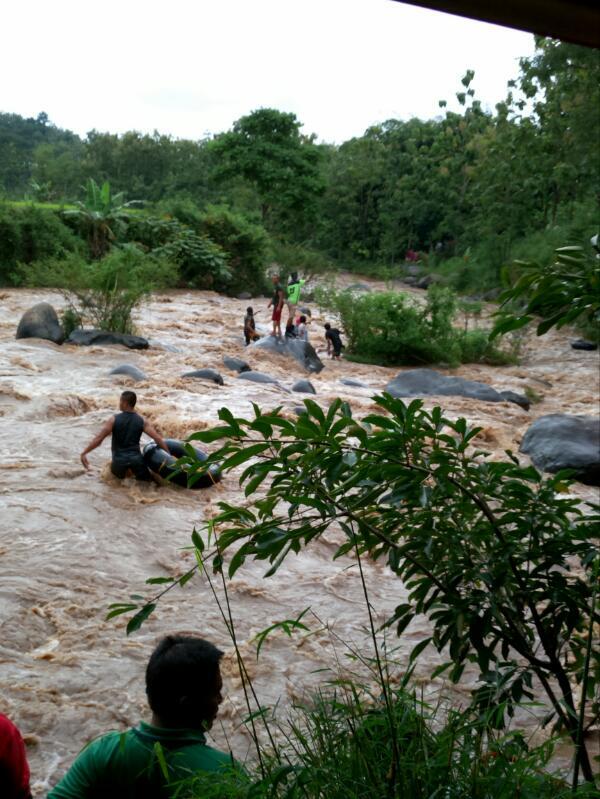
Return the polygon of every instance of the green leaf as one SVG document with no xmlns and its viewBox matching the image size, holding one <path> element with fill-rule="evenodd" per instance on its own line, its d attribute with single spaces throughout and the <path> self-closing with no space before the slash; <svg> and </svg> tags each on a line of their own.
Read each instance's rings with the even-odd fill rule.
<svg viewBox="0 0 600 799">
<path fill-rule="evenodd" d="M 128 635 L 140 629 L 143 623 L 146 621 L 156 608 L 156 604 L 150 603 L 146 605 L 127 622 L 126 633 Z"/>
</svg>

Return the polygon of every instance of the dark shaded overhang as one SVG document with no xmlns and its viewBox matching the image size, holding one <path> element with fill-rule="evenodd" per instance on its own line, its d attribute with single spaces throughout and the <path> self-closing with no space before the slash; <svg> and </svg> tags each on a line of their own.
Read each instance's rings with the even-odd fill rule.
<svg viewBox="0 0 600 799">
<path fill-rule="evenodd" d="M 600 48 L 600 0 L 428 0 L 395 0 L 397 1 L 530 32 L 594 48 Z"/>
</svg>

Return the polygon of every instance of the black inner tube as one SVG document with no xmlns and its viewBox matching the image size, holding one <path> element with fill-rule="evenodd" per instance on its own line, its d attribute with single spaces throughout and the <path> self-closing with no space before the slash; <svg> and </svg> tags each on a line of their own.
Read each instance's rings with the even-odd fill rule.
<svg viewBox="0 0 600 799">
<path fill-rule="evenodd" d="M 182 441 L 171 439 L 165 439 L 171 455 L 158 447 L 155 442 L 148 443 L 143 449 L 144 462 L 150 471 L 180 486 L 195 489 L 209 487 L 220 481 L 221 477 L 220 471 L 217 465 L 210 466 L 206 473 L 199 476 L 196 473 L 196 478 L 193 484 L 188 486 L 188 474 L 185 470 L 175 466 L 177 459 L 186 455 L 185 445 Z M 197 457 L 200 461 L 205 461 L 209 458 L 203 451 L 193 447 Z"/>
</svg>

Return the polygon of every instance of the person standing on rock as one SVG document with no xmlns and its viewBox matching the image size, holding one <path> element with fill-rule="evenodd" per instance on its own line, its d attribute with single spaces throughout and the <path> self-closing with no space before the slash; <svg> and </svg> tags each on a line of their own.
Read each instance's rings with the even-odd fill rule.
<svg viewBox="0 0 600 799">
<path fill-rule="evenodd" d="M 273 296 L 268 305 L 267 308 L 273 307 L 272 317 L 273 325 L 273 330 L 272 335 L 277 336 L 281 339 L 281 319 L 284 302 L 284 290 L 280 282 L 280 277 L 277 275 L 272 277 L 273 287 Z"/>
<path fill-rule="evenodd" d="M 106 437 L 112 434 L 112 455 L 111 468 L 112 474 L 121 479 L 126 477 L 129 469 L 139 481 L 149 481 L 153 479 L 140 451 L 140 439 L 143 432 L 154 440 L 159 447 L 168 453 L 169 449 L 165 441 L 150 423 L 134 410 L 137 400 L 136 392 L 130 391 L 124 391 L 121 395 L 119 404 L 120 412 L 109 419 L 103 426 L 100 431 L 83 451 L 80 456 L 81 461 L 86 470 L 90 470 L 90 466 L 87 454 L 100 446 Z"/>
<path fill-rule="evenodd" d="M 288 323 L 288 325 L 293 322 L 296 309 L 299 302 L 301 290 L 306 281 L 298 278 L 297 272 L 292 272 L 287 288 Z"/>
<path fill-rule="evenodd" d="M 330 324 L 326 323 L 324 326 L 325 330 L 325 338 L 327 346 L 327 353 L 331 358 L 336 360 L 339 359 L 343 346 L 340 331 L 336 328 L 332 328 Z"/>
</svg>

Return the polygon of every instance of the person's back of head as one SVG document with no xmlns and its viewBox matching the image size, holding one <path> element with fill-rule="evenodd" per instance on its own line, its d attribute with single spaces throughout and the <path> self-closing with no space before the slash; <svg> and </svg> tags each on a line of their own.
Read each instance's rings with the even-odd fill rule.
<svg viewBox="0 0 600 799">
<path fill-rule="evenodd" d="M 253 316 L 253 307 L 247 307 L 247 309 L 246 311 L 248 316 Z"/>
<path fill-rule="evenodd" d="M 330 323 L 325 323 L 324 327 L 327 331 L 331 330 L 331 326 Z"/>
<path fill-rule="evenodd" d="M 146 671 L 146 694 L 158 726 L 177 728 L 210 728 L 220 704 L 222 684 L 219 665 L 223 652 L 209 642 L 197 637 L 180 635 L 169 635 L 160 642 L 150 657 Z"/>
<path fill-rule="evenodd" d="M 127 391 L 123 391 L 120 397 L 120 406 L 123 407 L 124 406 L 132 410 L 134 409 L 137 401 L 137 397 L 136 393 L 130 390 L 125 390 Z"/>
<path fill-rule="evenodd" d="M 299 320 L 301 324 L 306 324 L 307 321 L 307 317 L 305 315 L 301 315 Z"/>
</svg>

